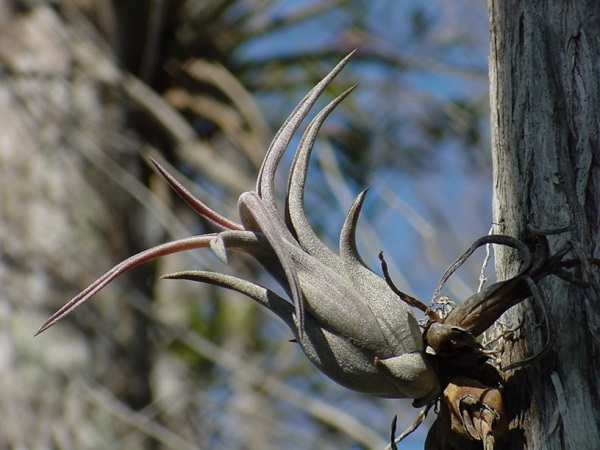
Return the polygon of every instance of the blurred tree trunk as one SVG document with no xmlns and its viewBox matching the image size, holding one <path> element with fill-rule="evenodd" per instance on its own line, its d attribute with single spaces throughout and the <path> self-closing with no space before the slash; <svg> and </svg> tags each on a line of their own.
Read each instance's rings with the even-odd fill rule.
<svg viewBox="0 0 600 450">
<path fill-rule="evenodd" d="M 495 232 L 523 238 L 527 224 L 550 230 L 572 225 L 572 231 L 550 237 L 551 247 L 556 249 L 571 241 L 580 254 L 598 257 L 600 196 L 600 5 L 594 0 L 572 2 L 561 0 L 534 2 L 489 0 L 491 28 L 490 84 L 492 137 L 494 169 L 494 214 Z M 547 314 L 551 324 L 552 349 L 549 355 L 524 368 L 506 373 L 505 401 L 511 428 L 507 449 L 585 449 L 600 448 L 600 365 L 599 358 L 600 294 L 597 288 L 585 289 L 549 276 L 541 284 L 549 305 L 544 311 L 530 300 L 508 312 L 503 319 L 509 326 L 523 324 L 515 341 L 507 341 L 503 363 L 515 362 L 539 351 L 548 337 L 542 314 Z M 517 273 L 519 262 L 510 250 L 498 249 L 496 262 L 499 278 L 504 279 Z M 574 271 L 580 278 L 598 280 L 598 270 L 584 265 Z"/>
<path fill-rule="evenodd" d="M 33 447 L 54 444 L 62 448 L 59 436 L 67 437 L 70 419 L 76 423 L 85 403 L 67 405 L 67 392 L 74 378 L 64 378 L 65 374 L 78 371 L 84 364 L 92 377 L 110 380 L 107 388 L 135 411 L 147 406 L 152 399 L 149 381 L 152 350 L 146 317 L 120 302 L 106 302 L 100 311 L 104 323 L 89 320 L 89 312 L 74 318 L 74 328 L 49 334 L 42 349 L 25 348 L 36 325 L 30 321 L 20 322 L 19 318 L 33 306 L 40 312 L 38 321 L 65 302 L 65 296 L 75 294 L 114 263 L 146 246 L 147 235 L 143 226 L 144 207 L 130 195 L 123 195 L 122 180 L 113 168 L 118 167 L 143 182 L 146 169 L 139 157 L 140 141 L 127 124 L 126 103 L 122 101 L 119 88 L 121 73 L 107 56 L 91 40 L 86 42 L 49 6 L 17 8 L 12 2 L 0 2 L 0 118 L 0 156 L 1 224 L 0 295 L 4 303 L 2 329 L 12 331 L 5 341 L 4 355 L 7 359 L 1 366 L 4 392 L 0 393 L 0 410 L 12 412 L 15 423 L 3 423 L 0 445 Z M 131 281 L 149 299 L 155 276 L 151 265 L 136 272 Z M 46 366 L 32 364 L 26 378 L 21 376 L 33 354 L 33 361 L 46 360 Z M 34 402 L 37 414 L 26 414 Z M 84 440 L 71 442 L 80 449 Z M 95 339 L 100 331 L 106 339 Z"/>
</svg>

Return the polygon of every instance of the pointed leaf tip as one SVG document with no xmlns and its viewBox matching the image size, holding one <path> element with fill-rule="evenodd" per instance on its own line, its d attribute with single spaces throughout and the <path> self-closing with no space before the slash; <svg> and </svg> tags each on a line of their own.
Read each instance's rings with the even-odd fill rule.
<svg viewBox="0 0 600 450">
<path fill-rule="evenodd" d="M 228 219 L 212 209 L 196 197 L 172 175 L 159 163 L 151 157 L 148 157 L 151 162 L 159 173 L 176 193 L 195 211 L 202 217 L 208 220 L 218 227 L 224 230 L 241 230 L 243 229 L 242 225 Z"/>
<path fill-rule="evenodd" d="M 228 257 L 226 247 L 224 241 L 218 234 L 215 238 L 210 241 L 210 246 L 214 253 L 224 264 L 228 264 Z"/>
<path fill-rule="evenodd" d="M 115 266 L 87 287 L 50 317 L 40 328 L 35 335 L 36 336 L 43 332 L 62 319 L 67 316 L 78 307 L 89 300 L 107 285 L 127 271 L 142 264 L 160 257 L 189 250 L 208 247 L 209 242 L 217 235 L 213 234 L 202 235 L 194 236 L 173 241 L 153 247 L 130 257 Z"/>
</svg>

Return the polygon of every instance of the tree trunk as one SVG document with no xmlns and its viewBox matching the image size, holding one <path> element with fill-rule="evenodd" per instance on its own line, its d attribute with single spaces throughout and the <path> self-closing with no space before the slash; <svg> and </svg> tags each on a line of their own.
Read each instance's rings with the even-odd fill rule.
<svg viewBox="0 0 600 450">
<path fill-rule="evenodd" d="M 76 395 L 78 374 L 109 381 L 103 385 L 135 411 L 151 404 L 150 375 L 153 347 L 149 341 L 147 320 L 135 310 L 117 302 L 100 302 L 95 308 L 105 316 L 101 321 L 82 316 L 74 318 L 70 328 L 36 341 L 31 337 L 35 324 L 85 286 L 107 267 L 142 248 L 150 236 L 142 231 L 146 209 L 118 185 L 124 179 L 116 169 L 140 178 L 146 169 L 139 156 L 140 139 L 129 130 L 126 103 L 120 95 L 121 74 L 111 59 L 91 40 L 83 40 L 80 31 L 63 19 L 51 5 L 37 4 L 32 8 L 0 0 L 0 186 L 0 287 L 2 332 L 0 410 L 10 412 L 0 428 L 0 448 L 45 446 L 86 448 L 107 446 L 113 430 L 91 442 L 77 432 L 78 420 L 89 414 L 83 395 Z M 136 294 L 149 296 L 156 275 L 149 265 L 137 273 L 130 285 L 140 287 Z M 26 316 L 33 311 L 37 312 L 34 318 Z"/>
<path fill-rule="evenodd" d="M 489 0 L 491 32 L 490 83 L 492 138 L 494 169 L 494 214 L 495 232 L 523 238 L 527 224 L 549 230 L 573 226 L 570 231 L 548 237 L 553 251 L 572 241 L 575 249 L 568 258 L 598 256 L 600 192 L 600 171 L 599 112 L 600 104 L 600 5 L 596 0 L 531 2 Z M 504 399 L 510 426 L 508 448 L 565 449 L 585 449 L 600 448 L 600 395 L 598 350 L 600 319 L 600 294 L 597 287 L 583 288 L 551 276 L 539 283 L 546 298 L 546 306 L 536 304 L 531 299 L 512 309 L 503 317 L 502 322 L 509 327 L 522 324 L 513 340 L 507 339 L 502 361 L 506 365 L 540 351 L 547 339 L 551 339 L 550 352 L 523 368 L 505 373 Z M 499 279 L 505 279 L 517 273 L 519 261 L 511 250 L 497 249 L 496 267 Z M 598 269 L 584 262 L 572 272 L 581 279 L 597 280 Z M 544 324 L 544 314 L 549 318 L 551 334 Z"/>
</svg>

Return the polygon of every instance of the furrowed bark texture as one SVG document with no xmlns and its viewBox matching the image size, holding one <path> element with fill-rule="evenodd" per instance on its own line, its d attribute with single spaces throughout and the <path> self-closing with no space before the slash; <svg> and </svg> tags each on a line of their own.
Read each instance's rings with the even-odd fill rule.
<svg viewBox="0 0 600 450">
<path fill-rule="evenodd" d="M 560 248 L 570 240 L 583 255 L 598 257 L 600 189 L 600 146 L 599 137 L 600 81 L 600 5 L 596 0 L 576 1 L 553 0 L 533 2 L 489 0 L 491 32 L 490 83 L 492 137 L 494 168 L 494 212 L 495 232 L 523 238 L 527 223 L 547 230 L 573 225 L 572 231 L 549 237 L 552 249 Z M 507 341 L 503 364 L 517 361 L 540 350 L 548 337 L 542 312 L 544 308 L 551 323 L 552 348 L 548 355 L 522 369 L 506 373 L 505 402 L 511 429 L 507 448 L 549 449 L 600 448 L 600 404 L 599 373 L 600 304 L 598 288 L 584 289 L 551 276 L 539 283 L 548 300 L 545 308 L 529 300 L 509 311 L 502 320 L 510 326 L 523 323 L 515 340 Z M 497 249 L 496 258 L 498 276 L 503 279 L 515 274 L 519 263 L 512 250 Z M 598 269 L 583 264 L 573 272 L 581 278 L 598 280 Z"/>
</svg>

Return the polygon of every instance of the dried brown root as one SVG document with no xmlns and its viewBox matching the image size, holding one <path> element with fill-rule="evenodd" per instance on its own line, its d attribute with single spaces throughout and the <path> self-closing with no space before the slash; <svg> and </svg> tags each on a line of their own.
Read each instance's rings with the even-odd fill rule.
<svg viewBox="0 0 600 450">
<path fill-rule="evenodd" d="M 454 377 L 448 384 L 442 394 L 440 401 L 440 411 L 438 417 L 432 426 L 428 434 L 425 445 L 426 450 L 456 449 L 467 450 L 491 450 L 504 438 L 508 431 L 508 424 L 504 410 L 501 390 L 497 388 L 491 388 L 475 380 L 465 377 Z"/>
</svg>

